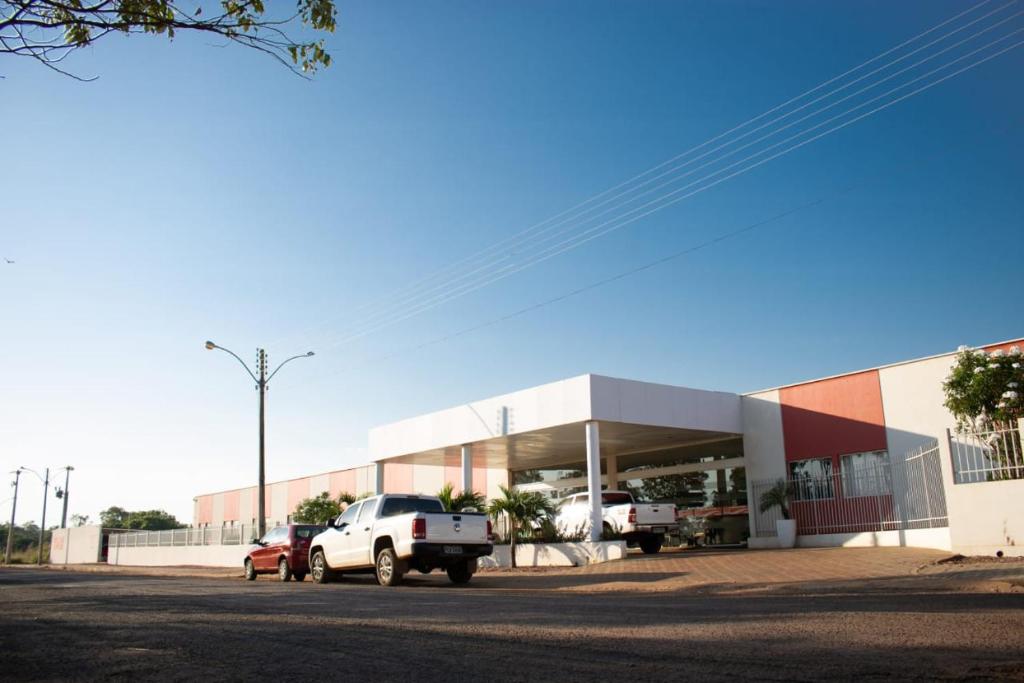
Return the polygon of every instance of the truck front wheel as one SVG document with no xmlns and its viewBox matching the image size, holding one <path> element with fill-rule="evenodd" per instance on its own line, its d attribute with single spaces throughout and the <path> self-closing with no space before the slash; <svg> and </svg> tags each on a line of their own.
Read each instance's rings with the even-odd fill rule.
<svg viewBox="0 0 1024 683">
<path fill-rule="evenodd" d="M 310 568 L 312 577 L 315 582 L 319 584 L 329 583 L 332 577 L 332 573 L 328 565 L 323 551 L 318 549 L 314 553 L 310 560 Z"/>
<path fill-rule="evenodd" d="M 473 575 L 473 561 L 467 560 L 452 565 L 447 568 L 447 574 L 451 582 L 455 584 L 465 584 L 469 582 Z"/>
<path fill-rule="evenodd" d="M 401 583 L 405 570 L 404 564 L 399 560 L 393 548 L 389 547 L 385 547 L 378 553 L 375 565 L 377 582 L 383 586 L 396 586 Z"/>
<path fill-rule="evenodd" d="M 661 550 L 663 543 L 663 538 L 658 536 L 650 536 L 652 537 L 647 537 L 640 540 L 639 544 L 644 554 L 656 554 Z"/>
</svg>

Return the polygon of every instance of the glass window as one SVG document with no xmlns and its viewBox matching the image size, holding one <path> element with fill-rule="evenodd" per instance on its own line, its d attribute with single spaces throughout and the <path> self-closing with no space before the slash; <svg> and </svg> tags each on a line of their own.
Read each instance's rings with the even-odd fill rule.
<svg viewBox="0 0 1024 683">
<path fill-rule="evenodd" d="M 354 522 L 359 511 L 363 503 L 354 503 L 348 507 L 339 519 L 339 523 L 346 523 L 350 524 Z"/>
<path fill-rule="evenodd" d="M 829 499 L 834 498 L 832 458 L 819 458 L 792 462 L 789 465 L 794 491 L 793 499 L 799 501 Z"/>
<path fill-rule="evenodd" d="M 884 450 L 850 454 L 841 456 L 841 471 L 844 495 L 850 497 L 886 495 L 891 493 L 891 481 L 888 452 Z"/>
<path fill-rule="evenodd" d="M 362 522 L 370 520 L 375 510 L 378 499 L 371 499 L 364 503 L 358 517 L 358 522 Z"/>
<path fill-rule="evenodd" d="M 620 492 L 614 493 L 602 493 L 602 505 L 615 505 L 632 503 L 633 501 L 630 493 Z"/>
<path fill-rule="evenodd" d="M 443 506 L 439 500 L 428 498 L 420 498 L 404 497 L 402 498 L 386 498 L 381 509 L 381 518 L 388 517 L 415 512 L 444 512 Z"/>
<path fill-rule="evenodd" d="M 313 538 L 316 535 L 324 531 L 325 527 L 321 526 L 297 526 L 295 529 L 295 537 L 303 539 Z"/>
</svg>

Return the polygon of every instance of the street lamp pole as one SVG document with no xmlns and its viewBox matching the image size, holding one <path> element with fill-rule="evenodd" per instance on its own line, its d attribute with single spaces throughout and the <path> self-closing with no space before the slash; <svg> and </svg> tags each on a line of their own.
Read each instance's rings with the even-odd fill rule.
<svg viewBox="0 0 1024 683">
<path fill-rule="evenodd" d="M 44 488 L 42 518 L 39 533 L 39 541 L 37 559 L 37 565 L 42 565 L 43 549 L 43 545 L 45 530 L 46 513 L 49 481 L 49 469 L 48 466 L 45 470 Z"/>
<path fill-rule="evenodd" d="M 9 525 L 6 546 L 4 564 L 10 564 L 10 557 L 12 552 L 16 510 L 18 490 L 20 474 L 20 468 L 12 472 L 16 475 L 13 483 L 14 489 L 14 496 L 12 504 L 11 520 Z"/>
<path fill-rule="evenodd" d="M 235 357 L 253 380 L 259 393 L 259 461 L 258 484 L 258 528 L 258 537 L 262 537 L 266 531 L 265 498 L 265 397 L 270 381 L 284 365 L 295 359 L 314 356 L 313 351 L 291 357 L 282 362 L 274 371 L 267 375 L 267 355 L 265 349 L 257 348 L 257 371 L 255 375 L 238 355 L 226 348 L 218 345 L 211 341 L 205 341 L 205 348 L 209 350 L 219 349 Z"/>
</svg>

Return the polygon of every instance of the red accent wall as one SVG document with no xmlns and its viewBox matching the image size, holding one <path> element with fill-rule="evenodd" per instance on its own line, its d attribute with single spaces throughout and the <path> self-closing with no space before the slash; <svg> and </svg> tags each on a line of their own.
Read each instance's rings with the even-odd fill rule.
<svg viewBox="0 0 1024 683">
<path fill-rule="evenodd" d="M 1010 342 L 982 347 L 987 352 L 991 352 L 997 350 L 1002 350 L 1007 353 L 1012 346 L 1016 346 L 1024 348 L 1024 340 L 1018 339 Z"/>
<path fill-rule="evenodd" d="M 200 525 L 212 523 L 213 511 L 213 495 L 204 495 L 199 497 L 198 504 L 198 513 L 197 524 Z"/>
<path fill-rule="evenodd" d="M 832 456 L 838 468 L 838 455 L 850 453 L 886 449 L 887 443 L 879 377 L 877 369 L 865 372 L 780 389 L 780 399 L 785 453 L 787 462 L 809 458 Z"/>
<path fill-rule="evenodd" d="M 223 519 L 226 521 L 238 521 L 239 517 L 240 501 L 240 491 L 235 490 L 223 493 Z"/>
</svg>

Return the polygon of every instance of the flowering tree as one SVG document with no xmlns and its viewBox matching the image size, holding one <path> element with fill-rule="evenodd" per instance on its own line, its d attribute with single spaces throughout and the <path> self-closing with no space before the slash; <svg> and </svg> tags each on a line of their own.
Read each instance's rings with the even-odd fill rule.
<svg viewBox="0 0 1024 683">
<path fill-rule="evenodd" d="M 988 353 L 981 349 L 972 349 L 961 346 L 956 362 L 943 386 L 946 398 L 945 404 L 956 418 L 961 430 L 983 431 L 1011 427 L 1016 419 L 1024 416 L 1024 403 L 1022 399 L 1024 383 L 1024 358 L 1019 347 L 1013 346 L 1006 352 L 999 350 Z"/>
</svg>

